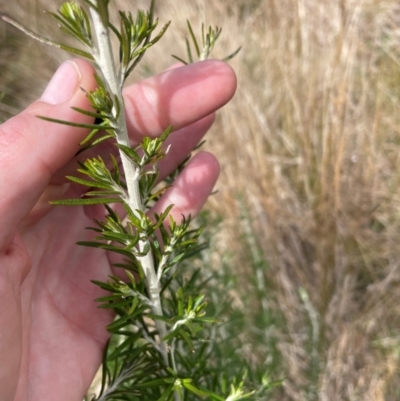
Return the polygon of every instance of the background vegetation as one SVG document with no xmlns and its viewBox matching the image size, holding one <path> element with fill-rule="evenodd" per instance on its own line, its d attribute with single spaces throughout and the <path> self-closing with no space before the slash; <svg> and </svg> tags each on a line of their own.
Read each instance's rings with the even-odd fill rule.
<svg viewBox="0 0 400 401">
<path fill-rule="evenodd" d="M 210 199 L 204 217 L 213 227 L 211 244 L 201 263 L 212 276 L 212 305 L 226 305 L 221 312 L 234 318 L 222 331 L 221 356 L 227 366 L 233 370 L 240 363 L 247 366 L 255 380 L 268 373 L 273 380 L 283 378 L 283 385 L 270 392 L 269 400 L 400 400 L 400 192 L 400 7 L 396 0 L 194 0 L 162 0 L 156 8 L 162 22 L 172 19 L 173 23 L 160 45 L 150 50 L 136 75 L 136 79 L 161 71 L 174 62 L 170 54 L 183 55 L 187 19 L 197 28 L 203 22 L 224 27 L 216 55 L 222 57 L 242 45 L 242 52 L 231 63 L 240 78 L 236 97 L 219 115 L 205 146 L 219 157 L 222 167 L 217 194 Z M 57 65 L 66 56 L 34 43 L 4 24 L 0 26 L 0 91 L 5 94 L 0 109 L 2 117 L 6 118 L 38 96 Z M 40 14 L 43 9 L 56 7 L 59 1 L 20 0 L 12 2 L 0 0 L 1 7 L 36 31 L 48 32 L 50 23 Z M 148 2 L 142 0 L 128 3 L 143 8 L 147 8 Z M 126 10 L 128 1 L 117 2 Z"/>
</svg>

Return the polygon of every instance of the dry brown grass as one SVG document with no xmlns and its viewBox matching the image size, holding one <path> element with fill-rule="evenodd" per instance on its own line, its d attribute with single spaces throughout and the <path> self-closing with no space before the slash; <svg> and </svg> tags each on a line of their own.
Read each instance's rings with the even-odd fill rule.
<svg viewBox="0 0 400 401">
<path fill-rule="evenodd" d="M 218 237 L 220 254 L 212 255 L 217 266 L 225 250 L 229 250 L 238 275 L 243 276 L 248 270 L 242 239 L 237 230 L 241 209 L 245 205 L 251 218 L 252 231 L 257 234 L 257 242 L 270 266 L 265 275 L 273 290 L 265 296 L 275 301 L 270 304 L 284 316 L 284 325 L 276 328 L 283 365 L 284 385 L 275 400 L 349 400 L 394 401 L 400 399 L 399 353 L 400 349 L 400 174 L 400 8 L 396 0 L 291 0 L 181 1 L 163 0 L 157 8 L 162 20 L 172 19 L 174 23 L 161 45 L 150 51 L 138 75 L 147 75 L 167 67 L 171 62 L 169 53 L 184 53 L 176 44 L 186 34 L 185 21 L 188 17 L 196 27 L 202 22 L 224 26 L 219 49 L 229 52 L 242 44 L 242 52 L 232 63 L 239 77 L 237 97 L 221 112 L 205 147 L 218 155 L 222 165 L 222 175 L 218 185 L 219 194 L 210 199 L 209 207 L 224 217 L 223 231 Z M 50 67 L 36 76 L 47 78 L 54 66 L 54 59 L 46 52 L 43 61 L 30 56 L 36 68 Z M 25 65 L 19 76 L 27 81 L 31 74 Z M 30 1 L 31 10 L 40 8 L 36 2 Z M 32 83 L 39 91 L 42 81 Z M 144 8 L 148 1 L 140 0 L 139 4 Z M 300 296 L 300 287 L 309 298 Z M 26 91 L 30 85 L 21 85 L 21 90 Z"/>
</svg>

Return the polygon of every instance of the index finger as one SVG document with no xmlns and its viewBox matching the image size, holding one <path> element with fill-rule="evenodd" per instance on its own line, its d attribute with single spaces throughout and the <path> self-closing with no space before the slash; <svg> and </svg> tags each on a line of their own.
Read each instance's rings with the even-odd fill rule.
<svg viewBox="0 0 400 401">
<path fill-rule="evenodd" d="M 236 90 L 236 77 L 231 67 L 226 63 L 215 60 L 207 60 L 198 63 L 171 69 L 128 87 L 124 90 L 125 106 L 128 130 L 134 142 L 139 142 L 143 136 L 156 136 L 163 132 L 168 126 L 172 125 L 174 130 L 178 130 L 195 122 L 217 110 L 230 100 Z"/>
</svg>

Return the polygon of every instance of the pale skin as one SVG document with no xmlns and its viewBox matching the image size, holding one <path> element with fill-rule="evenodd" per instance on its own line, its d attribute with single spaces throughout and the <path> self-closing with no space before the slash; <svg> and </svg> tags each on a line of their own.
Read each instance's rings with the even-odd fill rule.
<svg viewBox="0 0 400 401">
<path fill-rule="evenodd" d="M 83 129 L 59 125 L 38 119 L 37 115 L 72 121 L 90 123 L 90 118 L 74 112 L 71 107 L 89 108 L 83 88 L 87 91 L 95 89 L 93 69 L 88 62 L 77 59 L 62 65 L 40 99 L 18 115 L 0 126 L 0 367 L 0 401 L 81 401 L 89 386 L 100 363 L 103 349 L 108 336 L 104 328 L 113 318 L 109 313 L 96 308 L 95 298 L 105 294 L 91 283 L 90 279 L 105 280 L 113 271 L 109 254 L 100 250 L 76 246 L 76 241 L 89 239 L 92 234 L 84 229 L 91 224 L 93 216 L 99 218 L 104 211 L 99 207 L 51 207 L 47 201 L 57 198 L 78 197 L 85 191 L 84 187 L 68 184 L 65 175 L 74 173 L 77 165 L 74 156 L 87 132 Z M 124 93 L 131 143 L 138 143 L 143 135 L 157 136 L 172 123 L 175 132 L 170 136 L 171 151 L 160 166 L 163 176 L 172 171 L 201 139 L 213 122 L 215 111 L 229 101 L 235 92 L 236 78 L 230 67 L 219 61 L 207 61 L 196 64 L 172 69 L 127 88 Z M 213 188 L 219 173 L 219 165 L 214 156 L 202 151 L 194 157 L 171 188 L 154 208 L 159 212 L 170 204 L 175 204 L 172 213 L 177 220 L 183 215 L 197 215 Z M 93 152 L 100 152 L 105 159 L 110 152 L 111 146 L 105 145 Z M 89 150 L 86 156 L 96 155 Z"/>
</svg>

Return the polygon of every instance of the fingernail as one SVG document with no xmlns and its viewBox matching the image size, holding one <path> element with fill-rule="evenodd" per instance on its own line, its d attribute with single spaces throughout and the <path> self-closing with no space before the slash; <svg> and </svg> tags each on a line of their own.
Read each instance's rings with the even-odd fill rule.
<svg viewBox="0 0 400 401">
<path fill-rule="evenodd" d="M 53 76 L 45 90 L 42 95 L 40 99 L 42 101 L 53 105 L 60 104 L 67 101 L 72 97 L 76 90 L 81 80 L 81 74 L 79 69 L 77 65 L 72 61 L 66 61 L 61 65 Z"/>
</svg>

